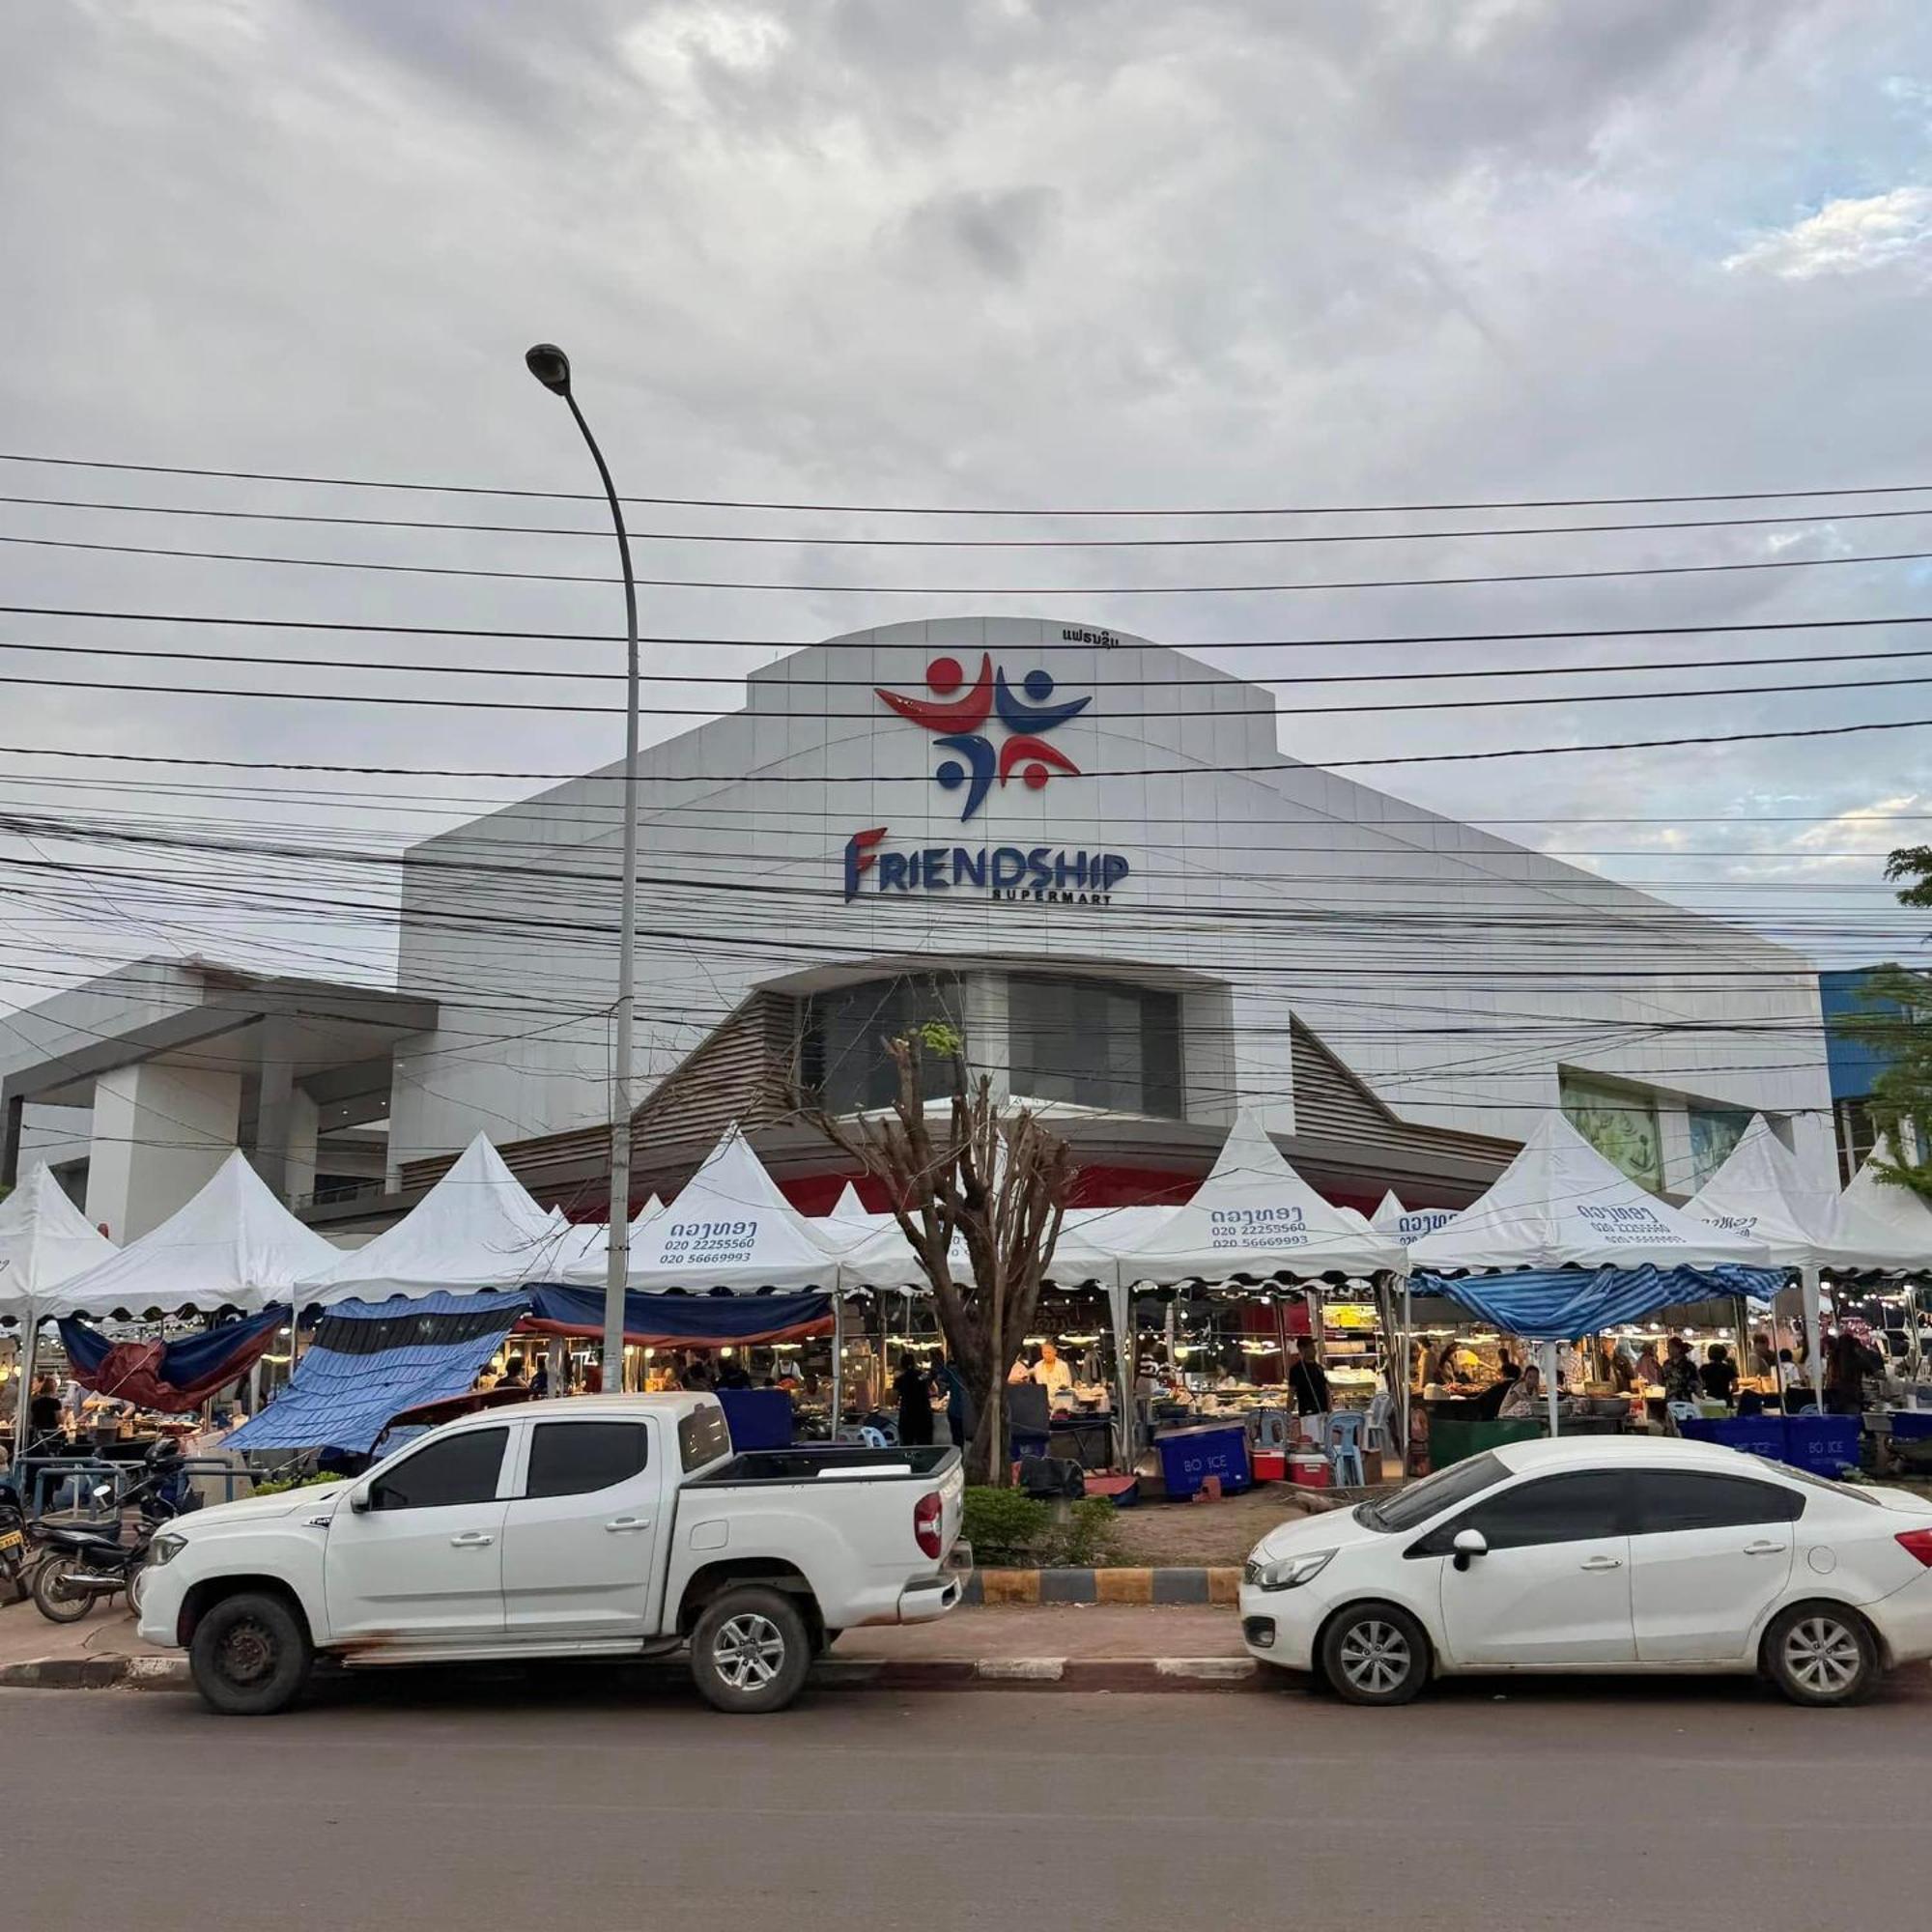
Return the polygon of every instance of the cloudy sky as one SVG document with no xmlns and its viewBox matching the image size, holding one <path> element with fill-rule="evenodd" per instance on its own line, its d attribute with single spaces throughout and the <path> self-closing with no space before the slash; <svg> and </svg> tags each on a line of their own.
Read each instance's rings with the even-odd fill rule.
<svg viewBox="0 0 1932 1932">
<path fill-rule="evenodd" d="M 1398 505 L 1932 485 L 1920 390 L 1932 247 L 1932 16 L 1909 0 L 786 0 L 786 5 L 412 0 L 45 0 L 0 29 L 0 232 L 11 352 L 0 365 L 0 440 L 11 454 L 570 492 L 591 485 L 567 419 L 520 366 L 532 338 L 565 342 L 623 490 L 639 497 L 1036 509 Z M 1216 641 L 1904 617 L 1931 605 L 1931 494 L 1347 518 L 964 520 L 637 506 L 640 573 L 820 589 L 647 588 L 647 632 L 773 641 L 769 651 L 661 646 L 657 668 L 719 676 L 818 635 L 909 614 L 1033 611 L 1132 629 L 1255 676 L 1494 667 L 1493 681 L 1282 687 L 1284 748 L 1345 759 L 1932 717 L 1932 680 L 1927 632 L 1901 627 L 1231 653 Z M 438 574 L 495 571 L 601 577 L 612 563 L 595 504 L 242 482 L 0 462 L 0 602 L 150 613 L 116 624 L 14 610 L 0 639 L 87 649 L 1 655 L 0 812 L 391 846 L 519 787 L 483 781 L 363 781 L 21 756 L 24 750 L 572 771 L 616 753 L 614 720 L 171 695 L 185 681 L 288 692 L 449 692 L 450 681 L 305 664 L 318 656 L 500 667 L 562 662 L 560 646 L 384 635 L 389 624 L 608 631 L 620 609 L 609 583 Z M 1389 790 L 1852 958 L 1904 944 L 1872 855 L 1932 834 L 1932 730 L 1362 771 Z M 117 956 L 184 947 L 290 961 L 287 922 L 252 874 L 225 906 L 134 884 L 171 862 L 15 824 L 1 846 L 0 1001 L 21 1004 Z M 815 536 L 1356 536 L 1357 541 L 1085 552 L 827 548 Z M 160 506 L 576 528 L 579 537 L 161 515 Z M 1308 719 L 1322 704 L 1588 694 L 1594 701 Z M 1724 527 L 1398 540 L 1397 532 L 1747 517 Z M 1602 701 L 1610 694 L 1787 682 L 1834 686 L 1793 696 Z M 293 633 L 163 621 L 188 615 L 354 620 L 370 633 Z M 493 695 L 606 702 L 612 688 L 502 677 Z M 383 572 L 132 553 L 183 550 L 411 566 Z M 96 655 L 108 645 L 284 658 L 237 666 Z M 727 701 L 717 683 L 658 687 L 667 714 Z M 335 935 L 344 968 L 385 944 L 374 928 Z M 1434 587 L 1180 590 L 1432 579 Z M 764 546 L 696 542 L 702 532 L 783 537 Z"/>
</svg>

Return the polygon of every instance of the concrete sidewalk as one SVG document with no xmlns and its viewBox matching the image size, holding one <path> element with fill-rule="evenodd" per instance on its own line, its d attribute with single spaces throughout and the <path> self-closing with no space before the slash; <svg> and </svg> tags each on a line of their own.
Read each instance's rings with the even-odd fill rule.
<svg viewBox="0 0 1932 1932">
<path fill-rule="evenodd" d="M 961 1609 L 931 1624 L 847 1632 L 815 1674 L 825 1686 L 910 1690 L 980 1688 L 1094 1690 L 1195 1690 L 1272 1687 L 1275 1674 L 1263 1672 L 1242 1653 L 1236 1617 L 1228 1608 L 1188 1605 L 1066 1605 Z M 186 1688 L 185 1659 L 141 1644 L 129 1615 L 98 1611 L 74 1626 L 55 1626 L 24 1604 L 0 1610 L 0 1688 Z M 682 1674 L 682 1664 L 668 1662 L 645 1667 Z"/>
</svg>

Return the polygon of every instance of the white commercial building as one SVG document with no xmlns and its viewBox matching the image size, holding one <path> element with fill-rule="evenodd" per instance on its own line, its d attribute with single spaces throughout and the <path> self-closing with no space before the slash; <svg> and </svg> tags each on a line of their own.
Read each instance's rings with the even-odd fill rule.
<svg viewBox="0 0 1932 1932">
<path fill-rule="evenodd" d="M 1796 953 L 1281 754 L 1270 692 L 1143 639 L 1041 618 L 906 622 L 836 639 L 751 674 L 747 707 L 646 750 L 641 783 L 638 1197 L 676 1184 L 734 1117 L 803 1206 L 826 1209 L 842 1178 L 832 1148 L 787 1114 L 784 1085 L 796 1073 L 841 1106 L 881 1099 L 885 1032 L 948 1014 L 1001 1090 L 1051 1106 L 1065 1121 L 1094 1201 L 1171 1198 L 1203 1173 L 1240 1104 L 1256 1105 L 1290 1158 L 1331 1195 L 1370 1210 L 1389 1186 L 1410 1207 L 1473 1199 L 1548 1110 L 1560 1107 L 1634 1177 L 1681 1199 L 1717 1164 L 1752 1111 L 1764 1111 L 1808 1172 L 1832 1175 L 1831 1103 L 1815 974 Z M 386 1065 L 387 1199 L 421 1187 L 481 1128 L 542 1199 L 595 1209 L 608 1136 L 622 769 L 613 766 L 427 840 L 407 855 L 397 992 L 387 1008 L 348 1016 L 340 1066 L 276 1072 L 275 1119 L 313 1086 L 339 1097 Z M 231 1133 L 227 1096 L 184 1089 L 176 1098 L 196 1141 Z M 96 1131 L 141 1097 L 99 1052 L 93 1060 Z M 79 1099 L 77 1072 L 52 1093 L 16 1060 L 5 1090 L 15 1102 Z"/>
</svg>

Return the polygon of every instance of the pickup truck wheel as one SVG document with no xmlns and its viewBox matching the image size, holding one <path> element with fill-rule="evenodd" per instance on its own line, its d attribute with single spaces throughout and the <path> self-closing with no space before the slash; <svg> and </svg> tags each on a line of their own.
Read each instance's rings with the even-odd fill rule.
<svg viewBox="0 0 1932 1932">
<path fill-rule="evenodd" d="M 199 1619 L 190 1646 L 191 1673 L 197 1690 L 210 1708 L 224 1716 L 263 1716 L 280 1712 L 295 1702 L 308 1683 L 314 1651 L 302 1622 L 281 1598 L 269 1594 L 242 1593 L 223 1599 Z"/>
<path fill-rule="evenodd" d="M 783 1709 L 794 1700 L 806 1680 L 813 1650 L 804 1618 L 794 1601 L 780 1591 L 749 1586 L 724 1591 L 701 1613 L 692 1637 L 691 1671 L 698 1691 L 713 1707 L 727 1714 L 765 1714 Z"/>
</svg>

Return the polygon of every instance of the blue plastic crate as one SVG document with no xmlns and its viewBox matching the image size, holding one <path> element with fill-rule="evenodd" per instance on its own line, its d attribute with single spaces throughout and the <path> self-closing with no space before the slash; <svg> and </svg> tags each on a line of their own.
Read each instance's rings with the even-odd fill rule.
<svg viewBox="0 0 1932 1932">
<path fill-rule="evenodd" d="M 1188 1498 L 1200 1492 L 1208 1476 L 1218 1477 L 1224 1493 L 1236 1493 L 1252 1488 L 1245 1425 L 1238 1423 L 1227 1425 L 1212 1424 L 1167 1432 L 1156 1438 L 1166 1494 L 1171 1498 Z"/>
</svg>

